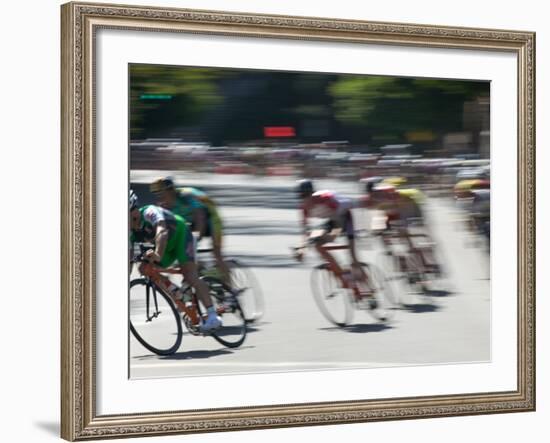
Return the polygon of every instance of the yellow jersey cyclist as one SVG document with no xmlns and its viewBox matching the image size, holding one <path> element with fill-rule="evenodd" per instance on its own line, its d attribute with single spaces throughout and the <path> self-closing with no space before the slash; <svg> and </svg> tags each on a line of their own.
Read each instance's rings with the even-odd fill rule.
<svg viewBox="0 0 550 443">
<path fill-rule="evenodd" d="M 182 217 L 190 223 L 192 231 L 196 233 L 198 240 L 205 237 L 210 237 L 212 244 L 212 250 L 216 263 L 217 267 L 221 273 L 224 281 L 230 285 L 230 272 L 228 267 L 223 258 L 222 247 L 223 234 L 222 223 L 215 202 L 205 193 L 197 188 L 189 187 L 176 188 L 173 181 L 169 176 L 155 180 L 150 187 L 151 192 L 155 195 L 159 205 L 169 210 Z"/>
<path fill-rule="evenodd" d="M 490 181 L 486 179 L 464 179 L 455 184 L 453 189 L 455 201 L 459 203 L 467 201 L 468 202 L 473 199 L 473 192 L 477 190 L 484 189 L 490 189 Z"/>
<path fill-rule="evenodd" d="M 413 188 L 403 189 L 399 188 L 380 177 L 372 177 L 372 178 L 360 180 L 365 187 L 365 193 L 366 197 L 363 201 L 363 206 L 380 210 L 384 212 L 386 219 L 386 228 L 397 226 L 406 228 L 414 223 L 415 224 L 424 226 L 425 222 L 422 207 L 425 199 L 422 192 Z"/>
<path fill-rule="evenodd" d="M 150 204 L 139 208 L 137 197 L 133 190 L 130 190 L 129 202 L 130 220 L 130 242 L 154 242 L 154 248 L 146 252 L 145 256 L 150 262 L 158 263 L 160 267 L 167 268 L 175 263 L 179 264 L 184 280 L 195 289 L 198 297 L 207 310 L 207 318 L 201 326 L 201 331 L 210 332 L 222 326 L 221 318 L 217 316 L 213 303 L 208 291 L 208 287 L 199 277 L 196 264 L 194 260 L 194 247 L 191 232 L 183 218 L 161 207 Z"/>
<path fill-rule="evenodd" d="M 425 198 L 422 192 L 414 188 L 400 189 L 376 177 L 371 180 L 367 179 L 361 181 L 365 186 L 366 197 L 363 201 L 362 206 L 383 211 L 385 216 L 385 230 L 394 229 L 398 237 L 403 240 L 410 250 L 418 250 L 412 239 L 411 226 L 421 226 L 429 244 L 433 244 L 432 238 L 429 231 L 429 227 L 426 222 L 422 208 Z M 435 262 L 432 248 L 424 247 L 421 255 L 425 268 L 437 274 L 441 272 L 439 264 Z M 385 245 L 390 248 L 390 240 L 382 236 Z"/>
<path fill-rule="evenodd" d="M 454 196 L 457 207 L 463 211 L 465 226 L 473 233 L 478 232 L 480 227 L 479 222 L 484 222 L 481 224 L 486 226 L 482 230 L 485 235 L 489 234 L 487 230 L 488 226 L 483 219 L 489 219 L 484 214 L 480 214 L 480 212 L 489 212 L 487 208 L 484 208 L 480 211 L 480 202 L 484 206 L 490 195 L 490 181 L 486 179 L 466 179 L 458 182 L 454 187 Z M 487 202 L 486 206 L 490 206 Z"/>
</svg>

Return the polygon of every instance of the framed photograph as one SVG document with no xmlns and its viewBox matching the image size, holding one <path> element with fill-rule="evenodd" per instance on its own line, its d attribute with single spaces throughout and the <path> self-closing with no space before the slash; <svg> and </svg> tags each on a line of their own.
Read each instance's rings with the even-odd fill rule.
<svg viewBox="0 0 550 443">
<path fill-rule="evenodd" d="M 61 435 L 67 440 L 191 433 L 527 411 L 535 410 L 535 37 L 530 31 L 480 29 L 97 4 L 75 2 L 62 5 L 62 310 Z"/>
</svg>

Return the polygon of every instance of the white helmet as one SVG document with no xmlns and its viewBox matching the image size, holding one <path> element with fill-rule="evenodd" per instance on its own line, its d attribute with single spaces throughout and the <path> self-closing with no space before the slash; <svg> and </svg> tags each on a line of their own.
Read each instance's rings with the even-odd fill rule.
<svg viewBox="0 0 550 443">
<path fill-rule="evenodd" d="M 136 208 L 138 207 L 138 198 L 134 191 L 131 189 L 130 188 L 129 195 L 129 211 L 131 211 Z"/>
</svg>

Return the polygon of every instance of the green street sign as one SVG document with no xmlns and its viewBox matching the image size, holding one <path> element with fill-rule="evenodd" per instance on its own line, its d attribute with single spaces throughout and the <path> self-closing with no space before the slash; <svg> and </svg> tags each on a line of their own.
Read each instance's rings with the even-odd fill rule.
<svg viewBox="0 0 550 443">
<path fill-rule="evenodd" d="M 172 99 L 172 95 L 160 94 L 144 94 L 140 96 L 141 101 L 142 100 L 170 100 Z"/>
</svg>

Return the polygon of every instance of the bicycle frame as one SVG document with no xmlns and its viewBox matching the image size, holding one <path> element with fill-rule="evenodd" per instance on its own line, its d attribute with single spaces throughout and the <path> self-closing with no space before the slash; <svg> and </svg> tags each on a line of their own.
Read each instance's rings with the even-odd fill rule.
<svg viewBox="0 0 550 443">
<path fill-rule="evenodd" d="M 338 273 L 336 268 L 328 262 L 326 262 L 331 273 L 336 276 L 341 283 L 343 287 L 347 289 L 351 289 L 356 300 L 360 300 L 362 297 L 361 293 L 356 283 L 355 279 L 350 281 L 346 281 L 341 274 Z M 349 249 L 349 245 L 327 244 L 320 247 L 326 251 L 339 250 L 345 250 Z"/>
<path fill-rule="evenodd" d="M 145 277 L 149 279 L 162 290 L 168 294 L 175 304 L 178 310 L 186 315 L 193 320 L 193 323 L 198 323 L 199 315 L 195 293 L 192 297 L 192 305 L 188 306 L 180 299 L 174 296 L 170 288 L 166 286 L 166 281 L 161 274 L 181 274 L 181 268 L 177 267 L 165 268 L 161 268 L 150 263 L 142 262 L 141 263 L 138 268 L 140 273 Z"/>
<path fill-rule="evenodd" d="M 423 248 L 418 247 L 413 245 L 410 239 L 413 238 L 425 238 L 428 236 L 425 234 L 419 234 L 409 233 L 405 236 L 400 235 L 394 230 L 390 230 L 388 231 L 381 231 L 380 236 L 384 239 L 395 239 L 400 240 L 402 244 L 406 245 L 407 249 L 406 254 L 410 255 L 414 254 L 418 255 L 423 268 L 421 272 L 428 272 L 427 262 L 426 258 L 424 254 Z M 389 244 L 383 241 L 384 247 L 392 256 L 396 257 L 397 255 L 392 249 Z M 408 237 L 407 239 L 404 237 Z"/>
<path fill-rule="evenodd" d="M 187 306 L 182 300 L 174 296 L 171 290 L 166 285 L 166 281 L 163 277 L 163 274 L 182 274 L 181 267 L 177 266 L 162 268 L 151 263 L 141 262 L 139 267 L 139 271 L 144 277 L 148 278 L 160 288 L 167 293 L 174 302 L 179 311 L 183 313 L 189 317 L 194 325 L 198 324 L 200 316 L 196 294 L 192 292 L 191 306 Z M 224 313 L 224 308 L 220 306 L 217 310 L 217 314 L 220 315 Z M 189 291 L 190 287 L 185 290 Z M 204 313 L 202 317 L 206 317 Z"/>
</svg>

